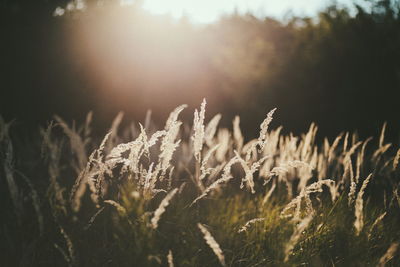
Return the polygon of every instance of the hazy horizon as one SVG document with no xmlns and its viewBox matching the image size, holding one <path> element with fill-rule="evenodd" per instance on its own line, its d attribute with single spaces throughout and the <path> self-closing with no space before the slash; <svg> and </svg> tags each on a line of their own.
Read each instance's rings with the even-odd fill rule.
<svg viewBox="0 0 400 267">
<path fill-rule="evenodd" d="M 220 1 L 204 0 L 200 1 L 196 0 L 143 0 L 143 8 L 153 14 L 168 14 L 177 19 L 185 16 L 193 23 L 205 24 L 214 22 L 222 15 L 231 13 L 235 11 L 241 14 L 250 12 L 257 16 L 268 16 L 277 18 L 281 18 L 289 12 L 295 15 L 302 16 L 313 16 L 317 12 L 332 3 L 348 6 L 350 7 L 354 1 L 348 0 L 340 0 L 336 1 L 328 0 L 284 0 L 280 1 L 266 0 L 218 0 Z"/>
</svg>

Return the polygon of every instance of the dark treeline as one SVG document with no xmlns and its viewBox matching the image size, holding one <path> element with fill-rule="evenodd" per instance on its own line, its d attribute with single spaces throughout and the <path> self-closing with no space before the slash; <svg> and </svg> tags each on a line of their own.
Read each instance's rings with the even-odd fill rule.
<svg viewBox="0 0 400 267">
<path fill-rule="evenodd" d="M 304 131 L 314 120 L 319 126 L 322 134 L 332 136 L 343 130 L 358 130 L 361 136 L 376 134 L 384 121 L 388 122 L 390 136 L 398 141 L 400 126 L 398 119 L 400 88 L 400 17 L 398 1 L 370 1 L 363 7 L 355 5 L 355 9 L 351 11 L 343 7 L 332 5 L 319 12 L 315 18 L 290 17 L 282 21 L 270 18 L 261 19 L 250 15 L 231 14 L 208 26 L 191 25 L 185 18 L 175 21 L 166 16 L 152 16 L 141 9 L 140 4 L 124 7 L 106 2 L 100 7 L 97 1 L 87 1 L 85 10 L 76 10 L 78 1 L 67 10 L 68 1 L 20 1 L 0 1 L 1 40 L 0 45 L 1 52 L 0 113 L 8 120 L 15 118 L 26 127 L 46 122 L 56 113 L 66 118 L 82 120 L 88 111 L 93 110 L 99 126 L 108 125 L 119 110 L 124 111 L 128 119 L 142 120 L 147 109 L 152 109 L 154 120 L 164 120 L 170 110 L 182 103 L 188 103 L 193 109 L 205 96 L 209 102 L 208 115 L 222 112 L 228 124 L 235 114 L 242 115 L 242 126 L 252 135 L 258 131 L 258 125 L 270 109 L 278 107 L 275 123 L 284 125 L 290 131 Z M 53 16 L 57 7 L 62 7 L 63 16 Z"/>
</svg>

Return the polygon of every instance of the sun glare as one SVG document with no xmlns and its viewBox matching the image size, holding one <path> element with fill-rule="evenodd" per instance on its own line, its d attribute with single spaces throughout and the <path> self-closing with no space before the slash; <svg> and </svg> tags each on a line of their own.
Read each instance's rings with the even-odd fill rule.
<svg viewBox="0 0 400 267">
<path fill-rule="evenodd" d="M 330 2 L 327 0 L 278 0 L 280 1 L 274 0 L 144 0 L 143 5 L 144 9 L 154 14 L 169 14 L 173 17 L 178 19 L 185 16 L 195 23 L 211 23 L 218 19 L 223 14 L 230 14 L 236 10 L 237 11 L 242 14 L 248 12 L 250 12 L 255 15 L 266 16 L 281 16 L 290 10 L 302 15 L 310 15 Z M 337 3 L 344 3 L 349 2 L 348 0 L 338 0 Z"/>
<path fill-rule="evenodd" d="M 221 13 L 228 13 L 234 9 L 233 1 L 229 0 L 220 0 L 216 1 L 210 0 L 204 0 L 200 1 L 196 0 L 171 0 L 167 1 L 163 0 L 145 0 L 143 6 L 143 8 L 154 14 L 169 14 L 175 18 L 180 18 L 186 16 L 195 22 L 204 23 L 208 23 L 216 20 Z"/>
</svg>

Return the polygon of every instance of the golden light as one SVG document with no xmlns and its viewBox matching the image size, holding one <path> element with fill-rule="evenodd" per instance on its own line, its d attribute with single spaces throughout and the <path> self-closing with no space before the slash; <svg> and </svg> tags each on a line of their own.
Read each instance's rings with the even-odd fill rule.
<svg viewBox="0 0 400 267">
<path fill-rule="evenodd" d="M 261 17 L 266 15 L 271 16 L 283 16 L 288 10 L 292 10 L 298 14 L 311 14 L 328 3 L 330 1 L 312 0 L 229 0 L 143 0 L 143 8 L 154 14 L 169 14 L 175 18 L 179 18 L 185 15 L 192 23 L 211 23 L 217 20 L 221 15 L 228 14 L 235 12 L 242 14 L 250 12 Z M 347 0 L 339 0 L 338 3 L 350 2 Z"/>
<path fill-rule="evenodd" d="M 179 18 L 183 16 L 187 16 L 192 22 L 199 23 L 209 23 L 214 21 L 223 13 L 232 13 L 232 12 L 237 4 L 235 1 L 229 0 L 217 0 L 219 1 L 207 0 L 200 1 L 192 0 L 171 0 L 167 1 L 163 0 L 146 0 L 143 4 L 143 8 L 149 11 L 154 14 L 169 14 L 175 18 Z"/>
<path fill-rule="evenodd" d="M 153 109 L 154 113 L 171 109 L 178 103 L 196 104 L 205 96 L 212 102 L 216 87 L 211 85 L 213 78 L 209 76 L 210 70 L 208 51 L 212 48 L 203 34 L 199 34 L 203 29 L 177 21 L 166 15 L 153 15 L 140 6 L 130 5 L 123 6 L 115 5 L 88 10 L 77 20 L 71 20 L 69 27 L 70 52 L 73 64 L 80 64 L 79 68 L 86 71 L 80 75 L 86 77 L 98 98 L 96 104 L 101 105 L 104 110 L 115 108 L 137 112 L 143 112 L 144 107 Z"/>
<path fill-rule="evenodd" d="M 217 19 L 223 14 L 230 14 L 235 10 L 242 14 L 249 10 L 270 10 L 272 13 L 294 5 L 285 0 L 281 1 L 249 0 L 148 0 L 141 1 L 133 0 L 98 2 L 104 4 L 86 7 L 83 0 L 74 0 L 71 4 L 55 10 L 54 16 L 75 15 L 70 10 L 76 10 L 79 14 L 76 19 L 68 20 L 67 30 L 72 64 L 78 64 L 77 68 L 85 72 L 80 74 L 87 82 L 92 91 L 88 92 L 98 96 L 96 103 L 103 110 L 129 110 L 140 113 L 146 108 L 152 108 L 155 114 L 162 113 L 175 107 L 178 103 L 197 104 L 205 96 L 210 104 L 217 108 L 218 99 L 233 99 L 232 95 L 240 96 L 241 92 L 232 92 L 238 83 L 250 80 L 259 73 L 266 73 L 264 64 L 254 67 L 259 51 L 266 44 L 262 39 L 244 46 L 234 44 L 244 36 L 236 26 L 223 28 Z M 315 2 L 316 0 L 298 0 L 297 4 Z M 183 15 L 188 20 L 180 20 Z M 211 24 L 205 26 L 198 23 Z"/>
</svg>

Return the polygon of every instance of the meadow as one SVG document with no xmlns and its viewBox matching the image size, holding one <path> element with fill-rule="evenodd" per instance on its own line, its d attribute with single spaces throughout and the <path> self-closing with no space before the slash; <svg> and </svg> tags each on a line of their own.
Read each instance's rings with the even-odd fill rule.
<svg viewBox="0 0 400 267">
<path fill-rule="evenodd" d="M 0 119 L 1 245 L 0 266 L 400 266 L 400 257 L 398 249 L 400 240 L 399 147 L 384 140 L 386 125 L 377 130 L 376 136 L 361 141 L 356 134 L 344 132 L 331 141 L 318 135 L 318 125 L 312 124 L 307 132 L 301 135 L 283 134 L 279 122 L 272 117 L 280 112 L 274 109 L 266 113 L 265 120 L 260 122 L 259 135 L 248 141 L 240 126 L 240 118 L 236 117 L 229 128 L 219 127 L 220 113 L 206 121 L 206 101 L 204 100 L 194 114 L 192 123 L 179 121 L 179 115 L 186 105 L 179 106 L 170 113 L 164 127 L 155 125 L 149 115 L 143 123 L 134 122 L 122 126 L 123 114 L 119 114 L 100 138 L 92 132 L 93 113 L 89 113 L 83 126 L 65 121 L 58 116 L 31 139 L 21 139 L 13 136 L 13 125 L 17 122 L 6 122 Z"/>
</svg>

